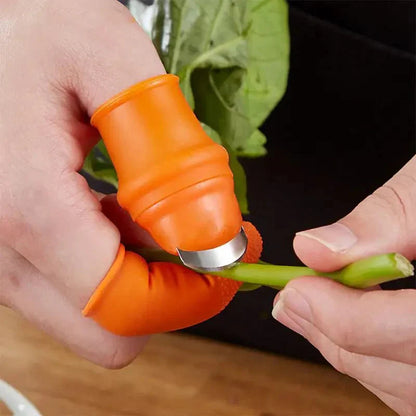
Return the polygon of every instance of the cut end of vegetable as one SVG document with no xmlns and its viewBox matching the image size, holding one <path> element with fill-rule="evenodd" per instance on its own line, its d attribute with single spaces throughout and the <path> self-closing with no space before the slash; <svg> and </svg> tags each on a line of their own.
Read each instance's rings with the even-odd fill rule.
<svg viewBox="0 0 416 416">
<path fill-rule="evenodd" d="M 253 224 L 244 220 L 243 227 L 245 232 L 248 240 L 246 252 L 241 262 L 250 263 L 257 263 L 260 259 L 263 248 L 263 241 L 261 236 L 259 232 Z"/>
<path fill-rule="evenodd" d="M 412 264 L 403 255 L 396 253 L 394 257 L 396 264 L 397 269 L 401 272 L 403 277 L 408 277 L 413 275 L 414 273 L 414 268 Z"/>
</svg>

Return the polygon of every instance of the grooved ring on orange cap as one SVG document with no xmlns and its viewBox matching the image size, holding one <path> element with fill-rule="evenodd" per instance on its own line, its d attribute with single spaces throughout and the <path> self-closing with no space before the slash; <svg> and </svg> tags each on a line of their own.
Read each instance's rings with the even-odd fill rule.
<svg viewBox="0 0 416 416">
<path fill-rule="evenodd" d="M 93 319 L 104 328 L 115 334 L 124 336 L 145 335 L 181 329 L 204 321 L 221 312 L 234 296 L 241 284 L 240 282 L 215 276 L 201 275 L 183 266 L 171 263 L 154 262 L 148 265 L 142 257 L 135 253 L 127 251 L 121 245 L 115 261 L 107 274 L 94 292 L 83 311 L 83 315 Z"/>
<path fill-rule="evenodd" d="M 180 79 L 176 75 L 170 74 L 160 74 L 162 75 L 155 76 L 140 82 L 127 88 L 111 98 L 104 103 L 95 110 L 91 118 L 90 123 L 95 127 L 98 119 L 104 116 L 114 109 L 114 108 L 127 101 L 132 97 L 137 95 L 141 92 L 152 88 L 158 86 L 163 83 L 171 81 L 172 82 L 176 82 Z"/>
</svg>

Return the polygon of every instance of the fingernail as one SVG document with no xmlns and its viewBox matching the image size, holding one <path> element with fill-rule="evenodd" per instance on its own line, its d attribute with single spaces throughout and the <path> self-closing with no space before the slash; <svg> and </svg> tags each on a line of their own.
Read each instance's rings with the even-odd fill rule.
<svg viewBox="0 0 416 416">
<path fill-rule="evenodd" d="M 301 236 L 312 239 L 320 243 L 325 246 L 332 251 L 337 253 L 341 253 L 345 252 L 351 248 L 358 240 L 355 234 L 346 226 L 340 223 L 333 223 L 333 224 L 309 230 L 303 231 L 296 233 L 296 235 Z"/>
<path fill-rule="evenodd" d="M 311 309 L 309 304 L 301 293 L 297 290 L 293 288 L 287 288 L 280 292 L 279 298 L 277 302 L 274 306 L 272 312 L 272 316 L 277 320 L 279 320 L 279 314 L 282 312 L 290 313 L 292 315 L 296 315 L 309 322 L 310 322 L 312 318 L 312 314 Z"/>
</svg>

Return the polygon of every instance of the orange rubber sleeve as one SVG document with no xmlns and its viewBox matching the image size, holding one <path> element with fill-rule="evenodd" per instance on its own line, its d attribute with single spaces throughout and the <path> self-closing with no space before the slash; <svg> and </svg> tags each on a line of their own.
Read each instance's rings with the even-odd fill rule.
<svg viewBox="0 0 416 416">
<path fill-rule="evenodd" d="M 95 291 L 83 311 L 84 316 L 90 317 L 107 330 L 115 334 L 126 336 L 145 335 L 175 330 L 191 326 L 206 320 L 221 312 L 232 299 L 242 283 L 236 281 L 215 276 L 203 275 L 177 264 L 157 262 L 148 264 L 140 255 L 126 250 L 121 244 L 116 259 L 105 277 Z M 249 239 L 247 255 L 244 261 L 251 262 L 257 262 L 260 256 L 262 247 L 261 238 L 251 223 L 244 226 Z"/>
<path fill-rule="evenodd" d="M 176 249 L 195 251 L 216 247 L 230 241 L 240 230 L 242 218 L 234 191 L 233 176 L 228 164 L 228 155 L 225 149 L 214 141 L 205 133 L 180 90 L 178 77 L 168 74 L 149 79 L 131 87 L 109 100 L 96 110 L 90 121 L 99 130 L 116 170 L 119 180 L 118 203 L 129 212 L 133 220 L 146 229 L 163 249 L 177 255 Z"/>
</svg>

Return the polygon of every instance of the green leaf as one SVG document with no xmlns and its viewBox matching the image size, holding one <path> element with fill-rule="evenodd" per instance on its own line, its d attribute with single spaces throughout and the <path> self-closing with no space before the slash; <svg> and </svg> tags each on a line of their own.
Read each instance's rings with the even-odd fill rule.
<svg viewBox="0 0 416 416">
<path fill-rule="evenodd" d="M 193 68 L 211 66 L 219 68 L 237 65 L 246 66 L 246 44 L 243 33 L 243 25 L 246 7 L 246 1 L 224 0 L 156 0 L 156 21 L 153 32 L 153 40 L 166 67 L 169 72 L 180 73 L 187 67 Z"/>
<path fill-rule="evenodd" d="M 265 145 L 267 140 L 266 137 L 260 130 L 256 129 L 251 135 L 245 144 L 244 149 L 240 152 L 237 148 L 237 155 L 247 157 L 257 157 L 265 155 L 267 152 Z"/>
<path fill-rule="evenodd" d="M 153 39 L 168 71 L 176 73 L 180 76 L 182 90 L 199 119 L 216 130 L 223 141 L 239 155 L 252 157 L 265 155 L 265 138 L 257 129 L 281 98 L 286 88 L 289 63 L 289 45 L 288 12 L 285 0 L 180 0 L 156 0 L 156 18 L 153 33 Z"/>
<path fill-rule="evenodd" d="M 250 122 L 256 127 L 260 126 L 282 97 L 286 89 L 289 69 L 289 61 L 290 43 L 288 19 L 288 7 L 285 0 L 248 0 L 247 25 L 248 58 L 247 73 L 241 91 L 241 97 Z"/>
<path fill-rule="evenodd" d="M 244 71 L 240 68 L 233 67 L 233 68 L 217 70 L 207 69 L 196 70 L 192 78 L 192 83 L 195 99 L 195 113 L 200 120 L 213 127 L 218 133 L 227 146 L 235 151 L 240 148 L 243 148 L 243 144 L 240 139 L 250 136 L 254 130 L 249 121 L 241 106 L 241 102 L 235 98 L 241 87 Z"/>
<path fill-rule="evenodd" d="M 229 164 L 234 176 L 234 191 L 238 201 L 240 209 L 243 214 L 248 214 L 249 212 L 248 208 L 246 175 L 244 170 L 237 157 L 234 151 L 226 146 L 222 141 L 220 137 L 216 131 L 211 127 L 203 123 L 201 123 L 204 130 L 211 138 L 215 142 L 222 145 L 226 148 L 229 155 Z"/>
<path fill-rule="evenodd" d="M 247 197 L 247 188 L 246 175 L 244 169 L 238 160 L 237 156 L 232 149 L 228 149 L 229 157 L 229 164 L 234 176 L 234 191 L 236 196 L 239 203 L 240 209 L 243 214 L 248 214 L 249 212 Z"/>
<path fill-rule="evenodd" d="M 218 144 L 223 145 L 223 143 L 221 139 L 216 130 L 206 124 L 201 122 L 200 124 L 205 132 L 214 142 Z"/>
<path fill-rule="evenodd" d="M 190 105 L 194 108 L 194 102 L 191 81 L 192 72 L 198 68 L 227 68 L 235 66 L 243 68 L 247 66 L 247 44 L 244 32 L 244 27 L 246 8 L 246 1 L 228 0 L 156 0 L 156 15 L 153 33 L 153 40 L 167 71 L 178 74 L 181 79 L 181 87 Z"/>
</svg>

